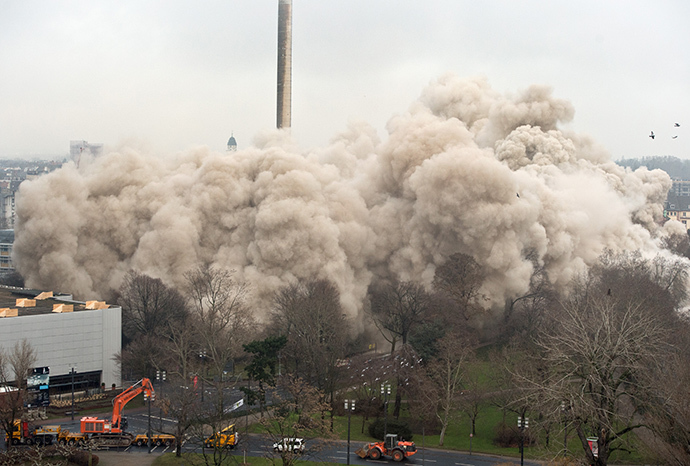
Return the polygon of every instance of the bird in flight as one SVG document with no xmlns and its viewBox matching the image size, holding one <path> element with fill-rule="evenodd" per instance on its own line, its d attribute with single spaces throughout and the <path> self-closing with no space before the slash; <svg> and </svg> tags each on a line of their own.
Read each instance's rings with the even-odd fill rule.
<svg viewBox="0 0 690 466">
<path fill-rule="evenodd" d="M 675 139 L 679 136 L 675 135 L 671 137 L 673 138 L 671 139 Z"/>
<path fill-rule="evenodd" d="M 674 125 L 674 127 L 680 127 L 680 124 L 676 122 Z"/>
<path fill-rule="evenodd" d="M 649 136 L 652 140 L 653 138 L 654 140 L 655 136 L 653 131 L 652 130 Z"/>
</svg>

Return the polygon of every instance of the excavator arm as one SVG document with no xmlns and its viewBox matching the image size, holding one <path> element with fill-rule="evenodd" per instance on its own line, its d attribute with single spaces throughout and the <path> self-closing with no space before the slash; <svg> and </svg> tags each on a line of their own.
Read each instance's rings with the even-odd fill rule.
<svg viewBox="0 0 690 466">
<path fill-rule="evenodd" d="M 149 378 L 144 378 L 139 381 L 125 390 L 113 399 L 113 410 L 111 422 L 112 428 L 115 431 L 121 431 L 122 429 L 120 424 L 122 419 L 122 413 L 126 404 L 142 392 L 144 392 L 146 396 L 151 397 L 155 395 L 155 393 L 151 382 Z"/>
</svg>

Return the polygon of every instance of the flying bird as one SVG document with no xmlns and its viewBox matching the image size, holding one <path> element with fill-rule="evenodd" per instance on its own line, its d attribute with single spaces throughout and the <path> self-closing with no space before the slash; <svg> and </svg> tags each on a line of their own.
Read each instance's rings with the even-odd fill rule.
<svg viewBox="0 0 690 466">
<path fill-rule="evenodd" d="M 654 139 L 655 137 L 654 133 L 652 130 L 649 136 L 650 138 Z"/>
<path fill-rule="evenodd" d="M 674 125 L 674 127 L 680 127 L 680 124 L 676 122 Z"/>
<path fill-rule="evenodd" d="M 673 138 L 671 139 L 675 139 L 679 136 L 675 135 L 671 137 Z"/>
</svg>

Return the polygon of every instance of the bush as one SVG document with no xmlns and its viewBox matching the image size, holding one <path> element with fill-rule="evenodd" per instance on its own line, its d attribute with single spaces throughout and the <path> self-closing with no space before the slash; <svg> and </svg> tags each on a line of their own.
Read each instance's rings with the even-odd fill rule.
<svg viewBox="0 0 690 466">
<path fill-rule="evenodd" d="M 387 422 L 387 433 L 392 434 L 397 434 L 400 440 L 411 441 L 413 437 L 412 431 L 406 422 L 393 419 L 389 419 Z M 369 424 L 369 435 L 376 439 L 384 440 L 384 424 L 386 423 L 385 419 L 378 418 Z"/>
<path fill-rule="evenodd" d="M 89 466 L 89 452 L 83 451 L 75 451 L 69 458 L 70 461 L 78 466 Z M 91 465 L 96 466 L 99 461 L 99 457 L 95 454 L 91 454 Z"/>
<path fill-rule="evenodd" d="M 504 423 L 500 423 L 496 428 L 494 439 L 494 443 L 499 446 L 503 448 L 513 448 L 519 446 L 519 432 L 515 429 L 508 426 Z"/>
</svg>

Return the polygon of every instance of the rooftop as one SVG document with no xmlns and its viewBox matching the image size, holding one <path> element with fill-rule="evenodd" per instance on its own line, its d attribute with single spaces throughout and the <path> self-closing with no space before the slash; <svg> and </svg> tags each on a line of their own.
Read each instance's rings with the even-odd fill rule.
<svg viewBox="0 0 690 466">
<path fill-rule="evenodd" d="M 109 307 L 105 302 L 99 301 L 88 301 L 84 303 L 73 300 L 71 295 L 63 294 L 55 294 L 51 292 L 44 292 L 40 290 L 26 289 L 0 285 L 0 317 L 17 317 L 67 312 L 76 312 L 88 310 L 101 309 Z"/>
</svg>

